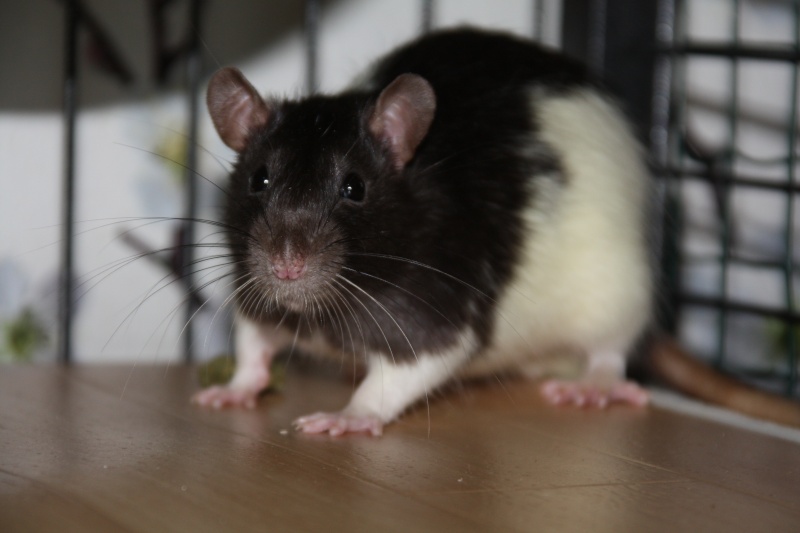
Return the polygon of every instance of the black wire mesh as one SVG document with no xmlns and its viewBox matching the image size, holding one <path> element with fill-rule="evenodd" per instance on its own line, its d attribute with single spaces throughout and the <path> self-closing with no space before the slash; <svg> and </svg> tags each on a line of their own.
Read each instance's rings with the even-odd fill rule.
<svg viewBox="0 0 800 533">
<path fill-rule="evenodd" d="M 732 0 L 725 7 L 721 30 L 707 35 L 692 19 L 702 7 L 700 2 L 661 0 L 658 23 L 653 140 L 654 157 L 665 180 L 663 200 L 666 233 L 663 242 L 666 324 L 714 365 L 761 386 L 791 395 L 797 394 L 798 335 L 800 320 L 796 307 L 797 251 L 795 232 L 800 219 L 796 210 L 797 180 L 797 110 L 800 49 L 800 22 L 797 3 L 758 3 Z M 744 29 L 764 8 L 790 26 L 785 36 L 751 36 Z"/>
<path fill-rule="evenodd" d="M 678 332 L 691 347 L 719 366 L 789 394 L 797 394 L 798 337 L 800 320 L 796 303 L 798 264 L 795 231 L 800 221 L 796 206 L 797 184 L 797 110 L 800 51 L 800 28 L 798 3 L 767 3 L 770 9 L 783 9 L 782 17 L 793 25 L 788 39 L 762 42 L 751 39 L 744 30 L 753 2 L 731 0 L 727 12 L 727 33 L 703 39 L 692 28 L 692 11 L 705 2 L 660 0 L 656 29 L 656 69 L 653 83 L 651 145 L 663 188 L 662 203 L 666 229 L 662 240 L 664 321 L 668 328 Z M 60 359 L 70 361 L 72 324 L 67 303 L 72 299 L 72 239 L 71 189 L 75 183 L 70 164 L 75 148 L 70 139 L 70 116 L 75 116 L 74 46 L 70 45 L 80 23 L 79 2 L 66 2 L 67 30 L 65 96 L 67 135 L 64 198 L 64 233 Z M 576 8 L 565 12 L 585 12 L 591 27 L 609 31 L 589 32 L 594 40 L 602 36 L 603 42 L 589 47 L 596 67 L 615 68 L 608 54 L 620 54 L 608 39 L 620 39 L 609 19 L 619 20 L 619 3 L 566 1 Z M 749 89 L 742 87 L 754 65 L 772 65 L 783 73 L 782 113 L 767 116 L 749 103 Z M 317 38 L 321 17 L 321 0 L 306 0 L 306 86 L 309 93 L 317 88 Z M 192 2 L 193 39 L 188 48 L 187 91 L 196 96 L 199 80 L 200 0 Z M 782 146 L 782 153 L 754 154 L 742 141 L 754 126 L 768 130 L 773 143 Z M 695 80 L 716 69 L 723 90 L 708 97 L 692 89 Z M 425 32 L 435 25 L 436 1 L 420 0 L 420 24 Z M 531 0 L 534 38 L 542 37 L 545 1 Z M 773 224 L 766 230 L 752 229 L 752 208 L 769 211 Z M 709 143 L 698 116 L 717 125 L 722 133 Z M 198 105 L 190 101 L 189 130 L 195 131 Z M 185 355 L 190 359 L 192 333 L 186 332 Z M 192 190 L 187 191 L 187 218 L 192 218 Z M 763 291 L 752 279 L 770 279 Z M 648 94 L 641 83 L 628 92 Z M 191 224 L 185 229 L 184 242 L 191 241 Z M 629 68 L 617 77 L 632 80 Z M 750 289 L 742 291 L 743 280 L 750 279 Z M 187 180 L 190 189 L 196 180 L 190 173 Z M 650 52 L 650 42 L 636 45 Z M 193 258 L 186 256 L 183 265 L 190 265 Z M 189 305 L 187 319 L 196 311 Z"/>
</svg>

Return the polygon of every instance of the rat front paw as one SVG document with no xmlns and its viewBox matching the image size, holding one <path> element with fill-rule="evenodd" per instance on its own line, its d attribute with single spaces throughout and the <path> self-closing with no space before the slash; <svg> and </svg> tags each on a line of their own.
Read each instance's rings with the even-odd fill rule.
<svg viewBox="0 0 800 533">
<path fill-rule="evenodd" d="M 191 399 L 192 403 L 205 407 L 210 407 L 214 409 L 222 409 L 227 407 L 255 409 L 260 389 L 243 389 L 226 386 L 212 386 L 197 393 Z"/>
<path fill-rule="evenodd" d="M 648 393 L 637 384 L 629 381 L 621 381 L 605 386 L 587 381 L 573 381 L 549 380 L 542 384 L 540 391 L 545 400 L 554 405 L 574 405 L 580 407 L 589 407 L 604 408 L 612 403 L 625 403 L 637 406 L 645 406 L 649 400 Z"/>
<path fill-rule="evenodd" d="M 255 368 L 247 368 L 243 371 L 238 371 L 227 385 L 208 387 L 195 394 L 191 399 L 192 403 L 205 407 L 210 407 L 215 409 L 232 408 L 240 408 L 255 409 L 260 392 L 267 389 L 270 383 L 270 374 L 267 368 L 260 365 Z"/>
<path fill-rule="evenodd" d="M 332 436 L 338 436 L 350 432 L 367 432 L 374 436 L 379 436 L 382 434 L 383 422 L 377 418 L 372 416 L 360 416 L 350 415 L 343 412 L 335 413 L 325 413 L 321 412 L 310 415 L 301 417 L 294 421 L 294 425 L 297 430 L 306 433 L 322 433 L 327 432 Z"/>
</svg>

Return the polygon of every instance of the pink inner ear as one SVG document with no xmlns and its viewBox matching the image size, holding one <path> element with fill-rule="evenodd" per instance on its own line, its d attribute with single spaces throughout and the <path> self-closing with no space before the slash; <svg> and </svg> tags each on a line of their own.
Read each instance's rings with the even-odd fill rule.
<svg viewBox="0 0 800 533">
<path fill-rule="evenodd" d="M 255 89 L 246 79 L 238 69 L 228 67 L 221 69 L 214 74 L 209 83 L 207 93 L 207 104 L 211 118 L 218 133 L 225 144 L 237 152 L 241 152 L 246 148 L 249 135 L 257 128 L 268 123 L 270 113 L 270 109 Z"/>
<path fill-rule="evenodd" d="M 396 168 L 401 169 L 412 159 L 418 146 L 427 134 L 434 117 L 436 105 L 435 94 L 429 83 L 422 77 L 412 74 L 402 74 L 381 92 L 369 122 L 370 131 L 389 147 Z"/>
</svg>

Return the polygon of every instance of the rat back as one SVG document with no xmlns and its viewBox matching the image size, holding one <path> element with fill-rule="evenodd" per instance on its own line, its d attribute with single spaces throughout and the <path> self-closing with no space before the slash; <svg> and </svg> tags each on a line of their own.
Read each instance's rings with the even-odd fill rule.
<svg viewBox="0 0 800 533">
<path fill-rule="evenodd" d="M 437 190 L 437 204 L 430 209 L 446 213 L 432 232 L 432 245 L 417 259 L 440 268 L 479 290 L 461 285 L 457 305 L 477 311 L 467 319 L 485 348 L 468 370 L 498 370 L 508 363 L 555 352 L 586 352 L 599 349 L 626 353 L 650 319 L 651 279 L 645 235 L 649 177 L 637 142 L 619 109 L 588 76 L 584 67 L 556 53 L 521 40 L 469 30 L 458 30 L 430 36 L 399 50 L 377 64 L 367 86 L 383 87 L 402 72 L 415 72 L 430 82 L 437 96 L 437 111 L 429 132 L 407 169 L 408 179 Z"/>
</svg>

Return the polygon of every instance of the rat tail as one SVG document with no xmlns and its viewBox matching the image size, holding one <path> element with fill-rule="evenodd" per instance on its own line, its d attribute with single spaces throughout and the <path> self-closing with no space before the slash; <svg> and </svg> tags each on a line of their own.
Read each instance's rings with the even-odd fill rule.
<svg viewBox="0 0 800 533">
<path fill-rule="evenodd" d="M 800 403 L 774 394 L 759 390 L 740 381 L 721 373 L 691 356 L 673 339 L 665 335 L 659 335 L 653 341 L 644 365 L 648 375 L 678 391 L 707 402 L 722 406 L 750 416 L 794 427 L 800 427 Z"/>
</svg>

